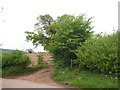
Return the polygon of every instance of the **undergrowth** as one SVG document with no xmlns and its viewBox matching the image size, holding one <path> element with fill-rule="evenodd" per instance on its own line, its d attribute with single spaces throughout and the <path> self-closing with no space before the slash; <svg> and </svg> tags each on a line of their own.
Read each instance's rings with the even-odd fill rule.
<svg viewBox="0 0 120 90">
<path fill-rule="evenodd" d="M 118 78 L 116 77 L 114 77 L 110 75 L 105 75 L 93 73 L 89 71 L 84 71 L 77 69 L 73 68 L 75 69 L 65 68 L 60 68 L 62 69 L 58 68 L 60 69 L 56 69 L 52 75 L 52 77 L 54 80 L 59 82 L 60 83 L 69 85 L 74 87 L 85 88 L 118 88 Z"/>
</svg>

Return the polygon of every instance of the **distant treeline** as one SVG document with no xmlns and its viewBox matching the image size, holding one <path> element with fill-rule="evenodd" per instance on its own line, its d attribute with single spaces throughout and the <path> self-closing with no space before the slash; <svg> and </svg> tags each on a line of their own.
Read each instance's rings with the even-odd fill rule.
<svg viewBox="0 0 120 90">
<path fill-rule="evenodd" d="M 4 49 L 0 48 L 1 52 L 4 53 L 16 51 L 13 49 Z M 28 53 L 24 51 L 22 51 L 25 53 Z"/>
<path fill-rule="evenodd" d="M 8 49 L 4 49 L 0 48 L 0 49 L 2 52 L 2 53 L 14 51 L 16 50 Z"/>
</svg>

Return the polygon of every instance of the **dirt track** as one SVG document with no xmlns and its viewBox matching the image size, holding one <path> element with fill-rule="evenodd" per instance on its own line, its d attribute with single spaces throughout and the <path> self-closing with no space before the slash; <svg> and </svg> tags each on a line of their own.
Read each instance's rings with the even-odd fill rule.
<svg viewBox="0 0 120 90">
<path fill-rule="evenodd" d="M 18 76 L 10 77 L 7 78 L 11 79 L 20 80 L 24 80 L 37 83 L 42 84 L 54 86 L 61 87 L 63 86 L 59 85 L 52 80 L 51 78 L 51 74 L 53 70 L 53 69 L 51 66 L 50 68 L 46 68 L 33 73 L 26 75 Z"/>
<path fill-rule="evenodd" d="M 2 80 L 2 88 L 60 88 L 58 86 L 54 86 L 41 83 L 37 83 L 24 80 L 14 79 L 1 79 L 0 77 L 0 80 Z"/>
<path fill-rule="evenodd" d="M 50 78 L 52 71 L 53 73 L 53 69 L 51 66 L 50 68 L 46 68 L 30 74 L 26 75 L 19 76 L 15 76 L 7 77 L 6 79 L 2 79 L 2 87 L 5 88 L 64 88 L 64 86 L 58 84 Z"/>
</svg>

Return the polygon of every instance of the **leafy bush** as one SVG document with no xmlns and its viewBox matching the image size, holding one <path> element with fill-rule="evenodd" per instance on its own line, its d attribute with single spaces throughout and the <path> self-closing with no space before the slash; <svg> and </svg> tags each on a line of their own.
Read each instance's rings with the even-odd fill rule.
<svg viewBox="0 0 120 90">
<path fill-rule="evenodd" d="M 13 66 L 16 66 L 27 67 L 30 63 L 31 62 L 28 56 L 24 55 L 23 56 L 23 52 L 18 50 L 14 50 L 16 51 L 5 53 L 3 54 L 2 59 L 2 68 Z"/>
<path fill-rule="evenodd" d="M 81 47 L 79 47 L 76 54 L 78 58 L 76 62 L 74 63 L 79 63 L 80 68 L 89 70 L 94 71 L 100 72 L 106 74 L 113 74 L 117 75 L 118 74 L 118 70 L 120 70 L 120 68 L 118 66 L 118 60 L 117 53 L 118 40 L 117 36 L 118 37 L 117 33 L 114 33 L 110 35 L 103 35 L 105 36 L 99 35 L 101 34 L 95 36 L 92 38 L 91 38 L 82 44 Z"/>
</svg>

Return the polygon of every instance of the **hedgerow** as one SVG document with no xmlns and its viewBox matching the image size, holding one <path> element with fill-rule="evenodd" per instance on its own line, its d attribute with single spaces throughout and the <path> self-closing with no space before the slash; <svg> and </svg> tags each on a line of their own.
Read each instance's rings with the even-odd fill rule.
<svg viewBox="0 0 120 90">
<path fill-rule="evenodd" d="M 2 68 L 9 67 L 13 66 L 12 67 L 14 66 L 27 67 L 30 63 L 31 62 L 28 56 L 24 55 L 22 51 L 16 50 L 15 51 L 6 53 L 3 53 L 2 58 Z"/>
<path fill-rule="evenodd" d="M 85 70 L 95 71 L 105 74 L 116 75 L 118 74 L 118 70 L 120 70 L 120 68 L 118 66 L 118 56 L 117 58 L 118 54 L 118 33 L 116 32 L 112 33 L 114 34 L 108 35 L 104 35 L 102 36 L 101 34 L 95 35 L 91 38 L 85 41 L 81 46 L 82 47 L 79 47 L 76 53 L 76 54 L 78 58 L 75 63 L 79 64 L 79 68 L 81 68 Z"/>
</svg>

